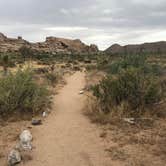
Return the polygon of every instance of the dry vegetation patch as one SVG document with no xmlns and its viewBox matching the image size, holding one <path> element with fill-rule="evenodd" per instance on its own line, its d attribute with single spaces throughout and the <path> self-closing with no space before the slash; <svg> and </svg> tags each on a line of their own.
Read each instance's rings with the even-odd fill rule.
<svg viewBox="0 0 166 166">
<path fill-rule="evenodd" d="M 125 60 L 121 59 L 115 60 L 112 62 L 104 62 L 99 64 L 99 70 L 103 69 L 105 74 L 97 81 L 98 89 L 93 89 L 96 85 L 94 80 L 98 78 L 97 74 L 87 75 L 87 84 L 92 86 L 92 91 L 88 91 L 88 98 L 84 113 L 89 117 L 92 122 L 98 123 L 103 130 L 100 136 L 106 144 L 106 150 L 113 161 L 117 161 L 121 166 L 145 166 L 149 165 L 154 166 L 161 166 L 165 165 L 166 161 L 164 156 L 166 155 L 166 126 L 165 122 L 166 118 L 165 87 L 165 72 L 164 63 L 159 63 L 163 60 L 148 57 L 148 64 L 145 57 L 142 57 L 137 56 L 132 58 L 128 57 Z M 144 99 L 143 94 L 147 92 L 149 84 L 153 85 L 149 89 L 148 95 Z M 139 96 L 141 101 L 136 109 L 137 103 Z M 134 123 L 131 123 L 130 119 L 134 119 Z M 151 77 L 157 78 L 154 80 L 149 77 Z M 137 71 L 142 71 L 138 75 Z M 153 87 L 156 80 L 157 84 Z M 159 89 L 154 90 L 157 86 Z M 111 74 L 111 78 L 107 76 Z M 147 76 L 150 78 L 148 81 Z M 123 79 L 120 79 L 122 75 Z M 146 85 L 148 87 L 142 87 Z"/>
</svg>

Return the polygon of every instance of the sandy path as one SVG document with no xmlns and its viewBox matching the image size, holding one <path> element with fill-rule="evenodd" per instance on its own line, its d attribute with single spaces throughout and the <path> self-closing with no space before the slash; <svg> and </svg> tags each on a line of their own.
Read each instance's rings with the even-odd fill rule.
<svg viewBox="0 0 166 166">
<path fill-rule="evenodd" d="M 46 121 L 42 126 L 37 127 L 33 129 L 33 134 L 34 138 L 33 145 L 36 147 L 33 151 L 33 160 L 28 162 L 23 165 L 30 166 L 110 166 L 109 160 L 107 154 L 105 154 L 103 144 L 99 136 L 99 132 L 95 125 L 91 124 L 87 118 L 81 112 L 84 105 L 85 96 L 77 94 L 84 86 L 85 81 L 84 78 L 84 74 L 77 71 L 74 75 L 70 76 L 67 80 L 67 84 L 55 97 L 55 106 L 53 111 Z"/>
</svg>

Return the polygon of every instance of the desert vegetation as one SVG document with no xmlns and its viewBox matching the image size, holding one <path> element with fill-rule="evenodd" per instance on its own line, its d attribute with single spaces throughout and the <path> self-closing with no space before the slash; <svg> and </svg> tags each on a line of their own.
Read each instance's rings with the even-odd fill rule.
<svg viewBox="0 0 166 166">
<path fill-rule="evenodd" d="M 162 70 L 160 66 L 151 64 L 148 64 L 145 56 L 126 56 L 119 61 L 113 62 L 103 69 L 109 74 L 98 84 L 92 87 L 93 95 L 96 97 L 97 101 L 100 105 L 100 111 L 107 113 L 111 113 L 115 111 L 118 113 L 116 114 L 126 113 L 129 115 L 137 117 L 146 111 L 150 107 L 159 102 L 163 99 L 164 93 L 161 85 L 161 81 L 159 78 L 160 75 L 162 75 Z M 118 107 L 123 112 L 118 112 Z"/>
<path fill-rule="evenodd" d="M 34 80 L 33 75 L 33 71 L 29 69 L 17 69 L 19 70 L 15 73 L 9 73 L 9 74 L 2 77 L 1 76 L 0 83 L 0 116 L 3 118 L 9 117 L 14 115 L 15 114 L 19 115 L 24 114 L 28 114 L 32 116 L 38 113 L 42 113 L 42 109 L 43 110 L 48 107 L 50 103 L 49 92 L 47 88 L 43 85 L 38 85 Z"/>
<path fill-rule="evenodd" d="M 164 123 L 166 116 L 165 102 L 166 98 L 166 85 L 165 83 L 166 79 L 165 74 L 166 70 L 165 65 L 165 55 L 144 55 L 146 54 L 136 55 L 108 55 L 98 59 L 95 66 L 92 70 L 88 70 L 87 79 L 90 84 L 88 84 L 89 89 L 88 96 L 87 105 L 85 109 L 85 114 L 89 117 L 92 122 L 98 123 L 103 130 L 100 136 L 103 140 L 108 142 L 106 150 L 109 154 L 112 160 L 122 164 L 123 165 L 130 165 L 134 166 L 147 165 L 162 165 L 166 162 L 163 157 L 165 154 L 165 148 L 161 148 L 165 145 L 165 123 Z M 98 81 L 93 81 L 98 77 L 99 77 Z M 149 154 L 145 157 L 143 155 L 145 154 Z M 100 73 L 104 73 L 102 77 Z"/>
<path fill-rule="evenodd" d="M 15 125 L 24 123 L 27 119 L 31 121 L 36 118 L 46 114 L 46 110 L 52 110 L 52 97 L 55 93 L 65 74 L 81 73 L 86 75 L 90 83 L 75 93 L 84 94 L 88 96 L 86 110 L 86 114 L 92 121 L 101 124 L 102 131 L 100 137 L 108 142 L 107 148 L 105 150 L 110 156 L 113 161 L 140 165 L 150 161 L 149 159 L 157 156 L 151 153 L 153 149 L 148 150 L 143 147 L 152 145 L 156 147 L 157 153 L 163 156 L 165 152 L 163 148 L 164 143 L 162 138 L 165 134 L 163 121 L 166 116 L 165 111 L 165 102 L 166 92 L 165 73 L 166 69 L 165 64 L 165 55 L 148 55 L 144 54 L 138 55 L 118 55 L 106 54 L 102 52 L 91 54 L 87 53 L 85 54 L 74 53 L 69 55 L 61 53 L 55 54 L 35 51 L 28 47 L 21 47 L 18 53 L 2 53 L 0 60 L 0 68 L 1 72 L 0 79 L 0 121 L 3 125 L 7 122 L 14 121 Z M 141 150 L 145 153 L 149 153 L 150 157 L 145 159 L 145 161 L 141 161 L 141 156 L 138 151 Z M 74 77 L 72 86 L 77 86 L 74 82 L 79 82 L 75 76 Z M 163 159 L 156 158 L 156 161 L 163 163 Z M 128 146 L 136 152 L 130 153 Z M 83 77 L 78 74 L 79 80 Z M 3 133 L 4 138 L 8 136 Z M 5 125 L 4 130 L 9 126 Z M 160 132 L 156 131 L 161 127 Z M 155 135 L 160 135 L 156 139 Z M 112 146 L 113 142 L 117 146 Z M 140 136 L 142 132 L 144 137 Z M 149 135 L 146 131 L 151 133 Z M 57 104 L 55 100 L 55 106 Z M 17 135 L 15 133 L 11 135 Z M 140 148 L 137 147 L 139 144 Z"/>
</svg>

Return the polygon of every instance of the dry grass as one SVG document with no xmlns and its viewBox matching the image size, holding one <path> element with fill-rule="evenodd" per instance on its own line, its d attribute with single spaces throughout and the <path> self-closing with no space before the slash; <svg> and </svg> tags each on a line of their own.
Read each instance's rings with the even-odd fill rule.
<svg viewBox="0 0 166 166">
<path fill-rule="evenodd" d="M 157 104 L 151 109 L 149 114 L 145 114 L 141 117 L 137 119 L 133 125 L 123 121 L 124 114 L 123 110 L 125 104 L 117 108 L 119 111 L 115 110 L 114 113 L 104 114 L 100 109 L 99 103 L 96 100 L 91 94 L 92 93 L 86 92 L 89 97 L 85 109 L 84 113 L 89 117 L 92 122 L 100 124 L 99 127 L 103 129 L 100 135 L 101 139 L 106 143 L 106 150 L 110 156 L 112 160 L 118 162 L 122 166 L 164 166 L 166 162 L 166 122 L 165 124 L 166 116 L 166 102 L 162 101 L 163 102 Z M 98 80 L 97 76 L 94 71 L 92 75 L 87 75 L 87 85 L 94 85 L 95 79 L 99 81 L 102 77 Z M 130 115 L 125 114 L 125 117 L 128 117 Z"/>
<path fill-rule="evenodd" d="M 107 146 L 106 150 L 112 159 L 115 160 L 119 161 L 123 160 L 123 164 L 126 166 L 134 166 L 149 165 L 154 166 L 159 165 L 157 166 L 162 166 L 164 165 L 166 161 L 165 157 L 166 153 L 166 128 L 165 119 L 161 120 L 162 119 L 155 121 L 151 127 L 147 126 L 149 127 L 144 126 L 144 128 L 141 127 L 136 125 L 120 124 L 119 124 L 118 120 L 116 123 L 102 126 L 103 130 L 107 132 L 106 137 L 103 137 L 103 141 L 107 142 Z"/>
</svg>

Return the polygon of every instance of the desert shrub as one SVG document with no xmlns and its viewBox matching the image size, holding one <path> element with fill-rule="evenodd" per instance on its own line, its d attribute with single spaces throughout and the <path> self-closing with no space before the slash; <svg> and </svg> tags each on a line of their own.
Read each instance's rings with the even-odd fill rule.
<svg viewBox="0 0 166 166">
<path fill-rule="evenodd" d="M 7 54 L 4 54 L 0 55 L 0 65 L 7 67 L 15 67 L 15 63 L 14 60 L 10 57 L 11 56 Z"/>
<path fill-rule="evenodd" d="M 101 110 L 106 113 L 110 113 L 112 111 L 118 111 L 119 106 L 124 106 L 125 102 L 125 110 L 128 115 L 129 111 L 132 115 L 138 115 L 138 113 L 144 113 L 150 107 L 154 104 L 158 102 L 162 99 L 164 92 L 163 87 L 160 81 L 159 76 L 161 73 L 161 68 L 157 65 L 147 63 L 145 56 L 141 56 L 126 56 L 117 61 L 110 63 L 105 63 L 107 75 L 99 84 L 92 87 L 92 91 L 97 100 L 100 104 Z"/>
<path fill-rule="evenodd" d="M 53 72 L 49 72 L 45 74 L 45 77 L 49 84 L 54 87 L 55 85 L 58 81 L 60 77 L 58 73 Z"/>
<path fill-rule="evenodd" d="M 138 68 L 142 70 L 143 72 L 147 74 L 158 75 L 162 74 L 162 70 L 161 66 L 157 65 L 158 64 L 153 64 L 147 63 L 147 56 L 145 55 L 126 55 L 117 60 L 111 61 L 113 62 L 105 61 L 102 63 L 98 64 L 98 68 L 103 70 L 110 74 L 117 74 L 122 71 L 120 70 L 125 70 L 129 68 Z"/>
<path fill-rule="evenodd" d="M 32 57 L 33 53 L 32 49 L 30 48 L 32 47 L 27 46 L 24 46 L 20 47 L 19 51 L 21 55 L 25 62 L 26 57 L 27 58 L 28 58 Z"/>
<path fill-rule="evenodd" d="M 150 70 L 149 71 L 154 74 L 157 75 L 162 75 L 163 74 L 163 70 L 164 70 L 160 65 L 156 64 L 152 64 L 151 66 L 150 64 Z"/>
<path fill-rule="evenodd" d="M 86 65 L 85 67 L 87 71 L 93 70 L 97 69 L 97 68 L 96 64 L 88 64 L 90 65 Z"/>
<path fill-rule="evenodd" d="M 76 65 L 77 66 L 73 66 L 73 70 L 76 71 L 80 71 L 82 69 L 80 67 Z"/>
<path fill-rule="evenodd" d="M 49 93 L 45 86 L 39 85 L 33 80 L 33 73 L 28 69 L 22 71 L 18 70 L 15 74 L 10 74 L 0 79 L 0 116 L 5 117 L 7 117 L 12 114 L 17 113 L 22 113 L 20 114 L 26 113 L 33 114 L 38 113 L 48 106 L 49 106 L 50 101 L 49 97 Z"/>
<path fill-rule="evenodd" d="M 89 59 L 85 59 L 84 62 L 85 63 L 87 64 L 91 64 L 93 62 Z"/>
<path fill-rule="evenodd" d="M 44 67 L 40 68 L 38 68 L 34 69 L 34 73 L 37 74 L 41 74 L 48 73 L 49 72 L 48 68 Z"/>
</svg>

